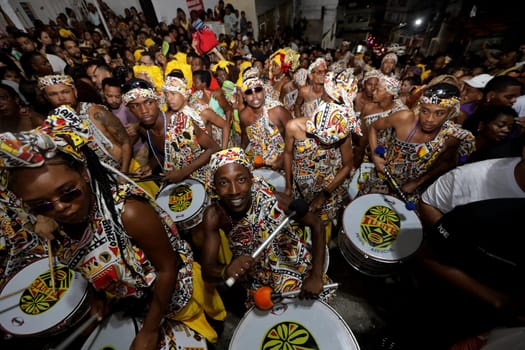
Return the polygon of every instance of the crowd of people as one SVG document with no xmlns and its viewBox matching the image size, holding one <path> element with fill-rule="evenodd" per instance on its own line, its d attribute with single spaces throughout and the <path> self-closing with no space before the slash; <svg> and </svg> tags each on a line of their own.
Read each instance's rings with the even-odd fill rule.
<svg viewBox="0 0 525 350">
<path fill-rule="evenodd" d="M 29 33 L 9 28 L 0 34 L 0 281 L 2 286 L 32 261 L 51 255 L 87 279 L 92 292 L 91 313 L 104 317 L 110 310 L 136 310 L 143 323 L 132 344 L 132 349 L 154 349 L 171 346 L 165 319 L 181 322 L 213 344 L 217 342 L 228 310 L 220 297 L 231 292 L 223 283 L 233 279 L 245 295 L 243 307 L 254 306 L 253 292 L 265 285 L 277 293 L 298 290 L 301 298 L 317 298 L 330 303 L 334 291 L 322 289 L 331 280 L 326 273 L 326 251 L 341 232 L 343 211 L 354 199 L 349 196 L 350 181 L 367 162 L 372 168 L 355 197 L 380 193 L 414 203 L 425 232 L 425 241 L 414 260 L 415 269 L 434 282 L 442 281 L 458 293 L 483 303 L 487 310 L 482 325 L 437 340 L 435 349 L 485 344 L 486 338 L 467 339 L 496 327 L 515 325 L 524 319 L 523 284 L 503 278 L 486 254 L 479 253 L 465 237 L 483 235 L 485 253 L 493 241 L 504 240 L 500 232 L 484 233 L 495 220 L 517 223 L 516 210 L 498 211 L 496 207 L 522 208 L 525 195 L 525 51 L 515 42 L 497 52 L 486 47 L 477 58 L 455 63 L 446 53 L 427 58 L 418 53 L 402 60 L 392 52 L 376 58 L 372 53 L 354 54 L 346 40 L 337 49 L 325 49 L 285 36 L 257 40 L 245 13 L 220 0 L 214 10 L 188 13 L 178 8 L 172 22 L 150 27 L 143 13 L 131 7 L 120 17 L 101 1 L 103 20 L 91 3 L 80 20 L 71 9 L 48 24 L 38 22 Z M 165 187 L 191 178 L 202 185 L 207 197 L 200 222 L 191 229 L 181 225 L 154 200 Z M 287 224 L 259 256 L 251 256 L 292 210 L 293 199 L 301 199 L 308 207 L 305 215 Z M 514 249 L 501 248 L 500 260 L 510 261 L 514 271 L 524 271 L 517 244 Z M 267 179 L 253 173 L 261 167 L 284 177 L 283 192 Z M 479 209 L 486 213 L 469 232 L 454 215 L 460 210 L 465 221 Z M 225 32 L 217 35 L 205 24 L 213 20 L 223 23 Z M 469 250 L 469 263 L 461 260 L 459 242 Z M 507 233 L 506 242 L 520 241 L 518 229 Z M 403 338 L 406 348 L 430 348 Z M 487 205 L 469 212 L 465 207 L 474 203 Z"/>
</svg>

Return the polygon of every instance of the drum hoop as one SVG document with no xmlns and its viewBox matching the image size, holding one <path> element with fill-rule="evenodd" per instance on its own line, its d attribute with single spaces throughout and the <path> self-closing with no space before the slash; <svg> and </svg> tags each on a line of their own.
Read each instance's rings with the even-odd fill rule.
<svg viewBox="0 0 525 350">
<path fill-rule="evenodd" d="M 418 250 L 422 243 L 423 239 L 423 230 L 421 222 L 416 213 L 405 208 L 405 203 L 395 197 L 384 194 L 368 194 L 355 198 L 345 209 L 343 215 L 343 226 L 345 234 L 349 241 L 360 251 L 365 254 L 370 258 L 383 262 L 398 262 L 408 258 Z M 372 203 L 381 204 L 389 204 L 392 209 L 397 212 L 403 222 L 405 220 L 405 227 L 402 226 L 397 238 L 388 248 L 381 252 L 372 250 L 372 248 L 368 249 L 362 241 L 362 245 L 357 245 L 354 236 L 356 230 L 355 226 L 360 229 L 360 223 L 364 214 L 368 209 L 362 210 L 361 205 L 366 200 Z M 394 250 L 399 249 L 401 246 L 405 251 L 409 252 L 404 255 L 394 256 Z M 410 232 L 411 237 L 401 235 L 405 232 Z M 356 223 L 358 218 L 359 224 L 347 227 Z M 400 245 L 410 243 L 406 247 Z M 406 227 L 407 224 L 414 225 Z"/>
<path fill-rule="evenodd" d="M 313 302 L 322 305 L 321 308 L 324 307 L 332 314 L 335 315 L 342 325 L 341 329 L 344 329 L 349 336 L 349 340 L 353 342 L 356 350 L 360 350 L 359 345 L 350 327 L 339 313 L 333 308 L 325 302 L 321 300 L 316 300 Z M 255 306 L 252 306 L 243 316 L 237 324 L 237 326 L 234 331 L 231 338 L 228 349 L 231 350 L 238 350 L 233 348 L 235 338 L 240 334 L 240 328 L 243 323 L 251 314 L 257 310 Z M 277 304 L 275 305 L 280 305 L 285 303 Z M 293 303 L 294 301 L 290 302 Z"/>
<path fill-rule="evenodd" d="M 159 193 L 156 201 L 170 216 L 177 224 L 191 219 L 198 215 L 207 201 L 207 194 L 204 185 L 200 181 L 190 178 L 177 183 L 170 184 L 164 187 Z M 189 185 L 192 191 L 192 201 L 189 207 L 185 210 L 181 212 L 174 212 L 169 207 L 169 195 L 173 189 L 181 185 Z M 200 194 L 202 197 L 202 201 L 197 201 L 195 199 L 194 194 Z M 194 189 L 199 189 L 199 191 L 195 191 Z M 200 204 L 196 203 L 200 202 Z"/>
<path fill-rule="evenodd" d="M 74 324 L 85 316 L 90 309 L 90 306 L 88 300 L 89 290 L 87 287 L 87 281 L 77 272 L 68 268 L 69 270 L 73 272 L 73 278 L 70 286 L 70 290 L 73 285 L 78 285 L 81 289 L 83 284 L 85 286 L 84 290 L 79 299 L 78 296 L 79 293 L 70 293 L 68 289 L 68 294 L 62 297 L 60 301 L 64 303 L 66 298 L 74 298 L 68 302 L 76 303 L 74 308 L 69 312 L 63 314 L 60 320 L 55 319 L 53 324 L 46 328 L 32 333 L 15 333 L 3 326 L 3 322 L 0 322 L 0 328 L 8 335 L 20 337 L 31 337 L 45 335 L 55 335 L 67 329 L 63 326 Z M 44 258 L 41 258 L 27 265 L 21 269 L 8 280 L 2 287 L 0 291 L 0 296 L 4 293 L 11 282 L 23 271 L 31 271 L 31 267 L 43 265 L 47 268 L 48 266 L 48 257 Z M 5 301 L 15 298 L 19 299 L 23 291 L 4 300 Z M 27 284 L 26 289 L 33 283 L 34 279 L 41 275 L 44 272 L 40 272 Z M 15 309 L 19 309 L 19 305 L 17 303 L 16 307 L 5 309 L 4 311 Z M 65 265 L 60 264 L 55 265 L 55 269 L 61 267 L 68 267 Z"/>
</svg>

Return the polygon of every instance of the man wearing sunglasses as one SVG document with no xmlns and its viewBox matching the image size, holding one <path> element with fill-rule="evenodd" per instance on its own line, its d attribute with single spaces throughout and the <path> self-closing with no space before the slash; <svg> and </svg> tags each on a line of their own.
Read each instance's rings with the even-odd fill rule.
<svg viewBox="0 0 525 350">
<path fill-rule="evenodd" d="M 240 113 L 241 135 L 241 145 L 246 151 L 249 157 L 261 156 L 263 160 L 263 165 L 269 166 L 275 169 L 283 169 L 283 160 L 282 155 L 284 151 L 285 128 L 288 121 L 292 119 L 290 112 L 284 108 L 280 102 L 270 99 L 266 100 L 263 82 L 257 77 L 249 74 L 244 80 L 242 86 L 242 94 L 247 106 Z"/>
<path fill-rule="evenodd" d="M 49 75 L 38 78 L 38 86 L 43 91 L 44 95 L 54 108 L 64 105 L 68 105 L 72 107 L 81 119 L 89 121 L 89 131 L 93 137 L 93 141 L 90 145 L 98 155 L 101 161 L 114 167 L 124 172 L 128 172 L 129 167 L 132 155 L 132 146 L 127 132 L 121 121 L 105 107 L 97 104 L 82 102 L 78 100 L 78 94 L 72 77 L 65 75 Z"/>
<path fill-rule="evenodd" d="M 459 112 L 460 100 L 460 91 L 456 86 L 448 83 L 437 83 L 426 88 L 419 100 L 417 108 L 410 110 L 404 110 L 393 114 L 386 118 L 380 118 L 369 126 L 369 143 L 372 153 L 371 157 L 377 171 L 372 171 L 359 194 L 372 193 L 381 193 L 390 194 L 395 196 L 399 195 L 396 189 L 389 185 L 385 177 L 379 177 L 376 173 L 385 173 L 385 166 L 404 192 L 418 198 L 424 188 L 445 172 L 455 167 L 458 163 L 463 162 L 474 149 L 474 135 L 451 121 Z M 374 152 L 378 145 L 378 132 L 388 128 L 392 130 L 388 137 L 383 138 L 386 153 L 381 155 Z"/>
</svg>

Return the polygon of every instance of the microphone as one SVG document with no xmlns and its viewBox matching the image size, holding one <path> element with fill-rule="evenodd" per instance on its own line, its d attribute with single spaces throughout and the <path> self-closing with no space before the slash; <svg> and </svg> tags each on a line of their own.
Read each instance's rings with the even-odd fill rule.
<svg viewBox="0 0 525 350">
<path fill-rule="evenodd" d="M 416 209 L 416 203 L 408 199 L 397 182 L 391 174 L 388 168 L 385 163 L 384 172 L 392 187 L 396 190 L 402 199 L 405 203 L 406 210 L 412 211 Z M 375 148 L 374 152 L 379 156 L 385 160 L 386 148 L 380 145 Z"/>
<path fill-rule="evenodd" d="M 288 210 L 290 211 L 285 218 L 279 225 L 261 244 L 251 255 L 253 259 L 257 258 L 263 251 L 289 222 L 290 220 L 295 218 L 299 219 L 303 217 L 307 214 L 309 206 L 307 202 L 301 199 L 296 199 L 289 204 Z M 225 282 L 228 287 L 233 286 L 236 280 L 234 277 L 229 277 Z"/>
</svg>

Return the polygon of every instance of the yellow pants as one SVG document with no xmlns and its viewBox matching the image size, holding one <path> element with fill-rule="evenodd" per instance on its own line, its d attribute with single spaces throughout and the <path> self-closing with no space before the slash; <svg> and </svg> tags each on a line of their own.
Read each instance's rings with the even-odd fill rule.
<svg viewBox="0 0 525 350">
<path fill-rule="evenodd" d="M 138 182 L 138 185 L 149 194 L 154 198 L 155 198 L 159 190 L 158 186 L 155 182 L 151 181 L 146 181 L 142 182 Z M 136 171 L 136 170 L 140 168 L 140 164 L 135 159 L 131 159 L 130 165 L 129 168 L 129 172 L 132 173 Z"/>
<path fill-rule="evenodd" d="M 197 262 L 193 262 L 193 293 L 192 298 L 188 304 L 180 311 L 174 315 L 170 315 L 170 318 L 181 322 L 207 339 L 210 343 L 216 343 L 218 339 L 218 335 L 208 322 L 206 318 L 206 314 L 213 319 L 223 321 L 226 316 L 226 311 L 223 302 L 214 286 L 203 281 L 201 273 L 201 267 Z"/>
</svg>

